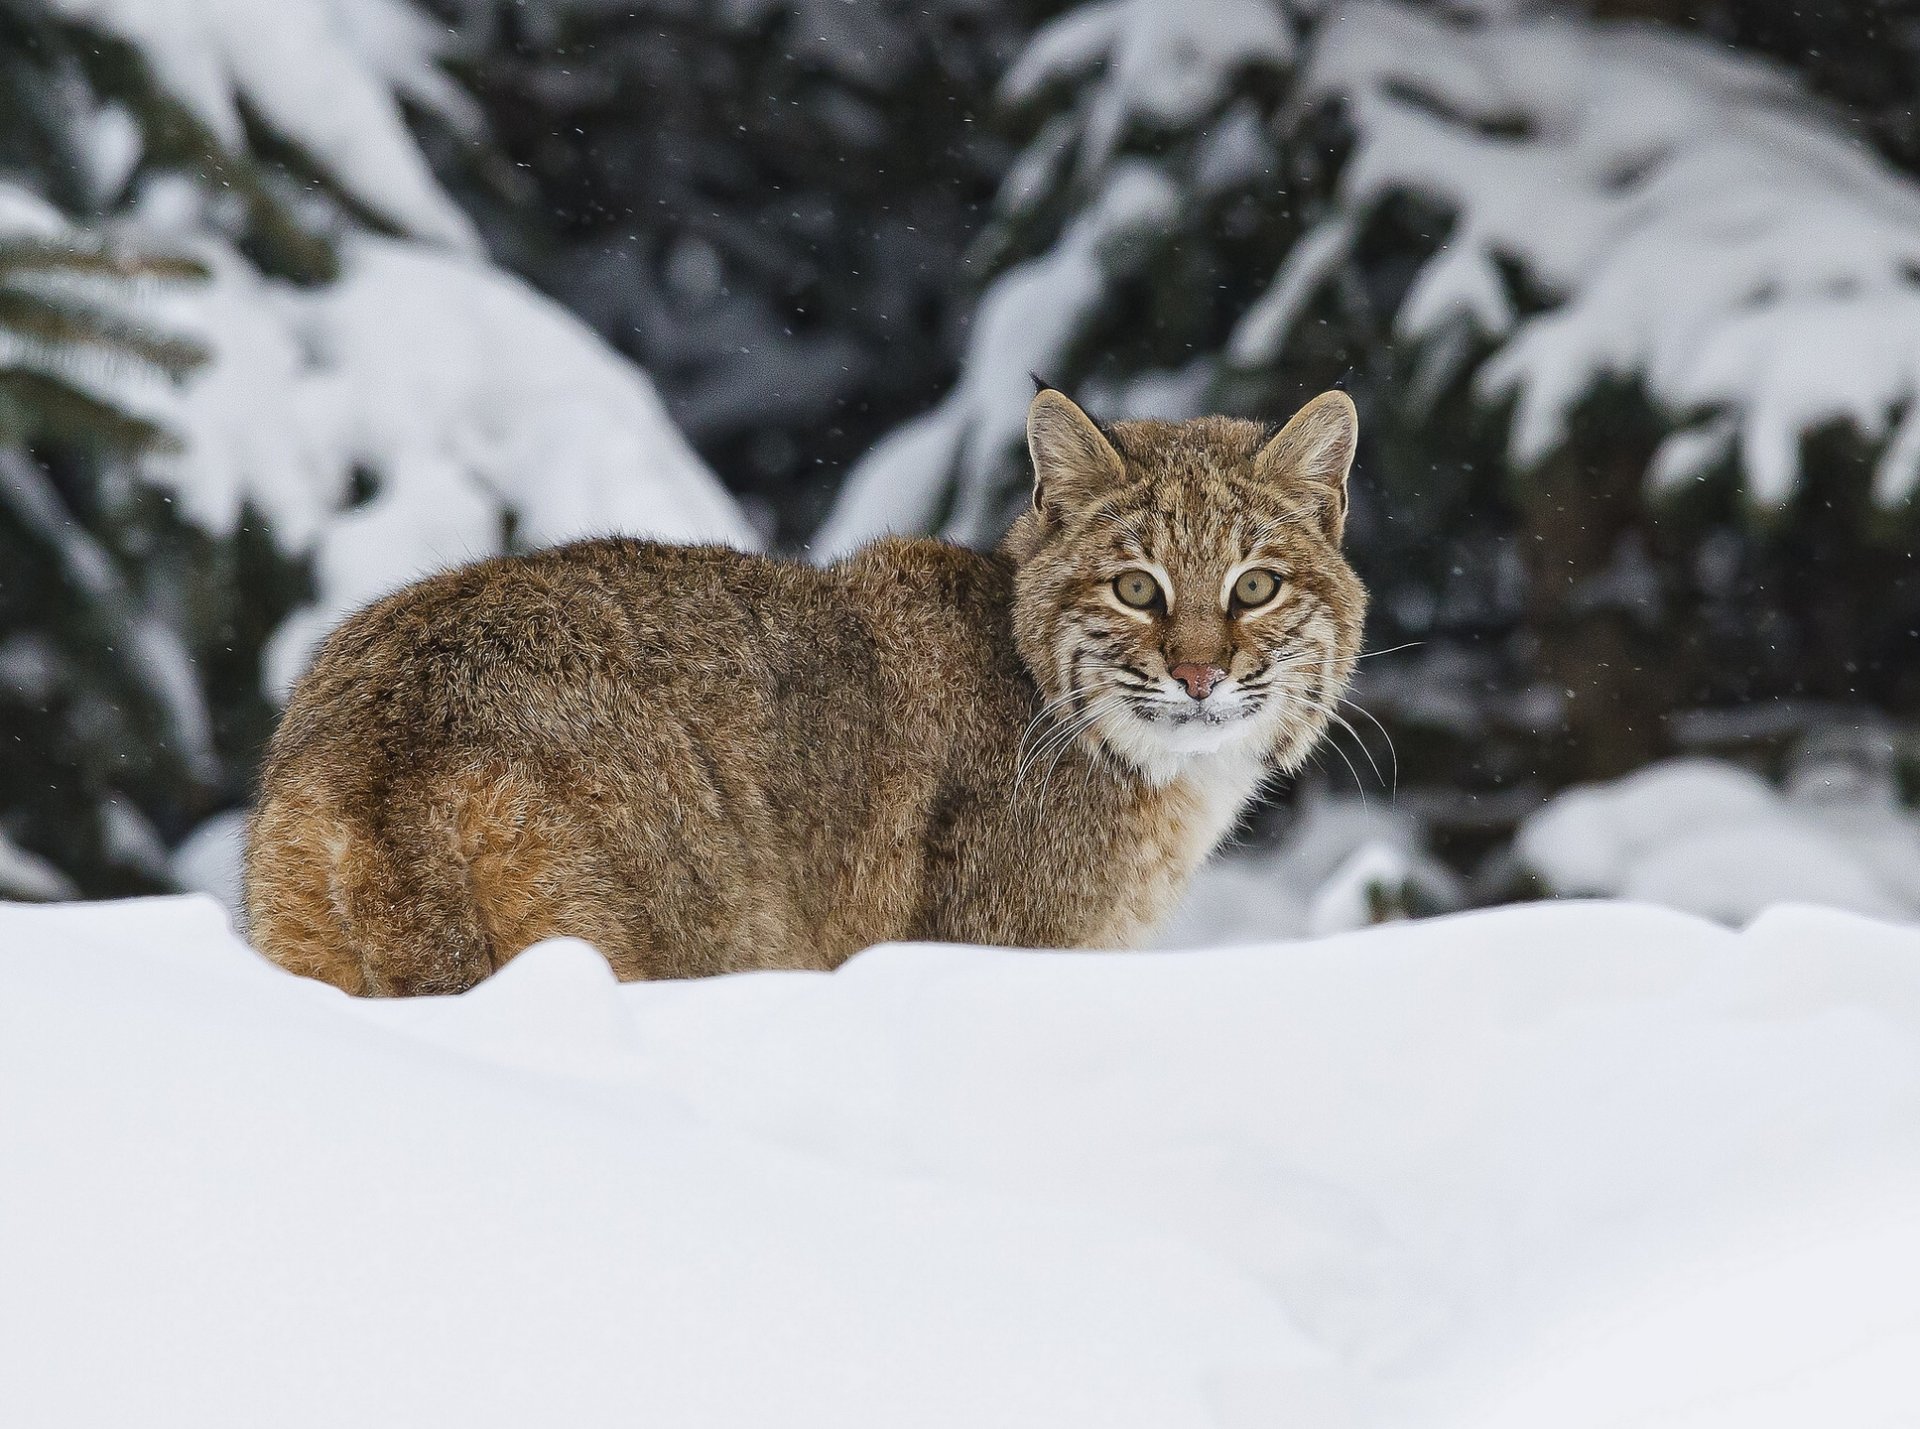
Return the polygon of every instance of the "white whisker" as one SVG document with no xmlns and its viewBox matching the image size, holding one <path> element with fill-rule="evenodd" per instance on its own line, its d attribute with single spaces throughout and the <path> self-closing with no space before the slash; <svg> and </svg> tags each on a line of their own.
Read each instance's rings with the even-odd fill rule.
<svg viewBox="0 0 1920 1429">
<path fill-rule="evenodd" d="M 1387 648 L 1363 653 L 1356 656 L 1356 661 L 1387 655 L 1421 647 L 1428 642 L 1422 641 L 1412 641 Z"/>
</svg>

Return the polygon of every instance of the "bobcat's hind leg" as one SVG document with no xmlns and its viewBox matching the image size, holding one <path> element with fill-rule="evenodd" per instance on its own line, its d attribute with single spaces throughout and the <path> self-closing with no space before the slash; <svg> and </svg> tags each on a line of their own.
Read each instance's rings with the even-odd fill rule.
<svg viewBox="0 0 1920 1429">
<path fill-rule="evenodd" d="M 250 832 L 248 883 L 249 934 L 260 951 L 287 970 L 363 995 L 394 996 L 455 993 L 471 987 L 526 947 L 551 936 L 579 936 L 611 955 L 627 951 L 631 939 L 614 918 L 598 851 L 560 816 L 537 782 L 500 770 L 462 772 L 389 793 L 379 830 L 341 813 L 320 790 L 279 790 L 263 801 Z"/>
<path fill-rule="evenodd" d="M 245 922 L 247 935 L 257 950 L 290 972 L 326 982 L 358 995 L 369 992 L 362 959 L 351 941 L 341 877 L 363 835 L 338 813 L 322 791 L 296 787 L 264 796 L 249 822 L 246 858 Z"/>
<path fill-rule="evenodd" d="M 321 791 L 298 789 L 278 791 L 263 800 L 249 830 L 246 931 L 258 950 L 288 971 L 329 983 L 356 996 L 462 991 L 492 971 L 491 953 L 463 888 L 442 870 L 402 869 L 403 852 L 336 808 Z"/>
<path fill-rule="evenodd" d="M 435 790 L 423 824 L 438 835 L 428 861 L 450 853 L 472 920 L 495 968 L 535 943 L 553 937 L 576 937 L 597 947 L 623 978 L 642 975 L 642 940 L 618 915 L 628 891 L 617 882 L 604 841 L 581 814 L 597 800 L 575 787 L 569 771 L 497 766 L 467 770 L 444 778 Z"/>
</svg>

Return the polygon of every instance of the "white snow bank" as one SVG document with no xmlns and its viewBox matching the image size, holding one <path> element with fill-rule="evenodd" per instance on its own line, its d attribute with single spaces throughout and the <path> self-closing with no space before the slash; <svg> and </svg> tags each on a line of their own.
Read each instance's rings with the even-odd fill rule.
<svg viewBox="0 0 1920 1429">
<path fill-rule="evenodd" d="M 1920 1410 L 1920 1244 L 1909 1212 L 1920 1183 L 1920 934 L 1803 908 L 1775 911 L 1743 933 L 1626 905 L 1544 905 L 1394 926 L 1317 943 L 1201 953 L 1051 955 L 952 947 L 878 948 L 839 971 L 623 987 L 579 944 L 546 944 L 462 999 L 362 1004 L 270 969 L 236 942 L 206 899 L 0 911 L 0 1298 L 0 1422 L 41 1426 L 404 1423 L 726 1426 L 1528 1425 L 1895 1425 Z"/>
<path fill-rule="evenodd" d="M 1838 788 L 1812 769 L 1782 793 L 1748 771 L 1707 759 L 1679 759 L 1648 767 L 1612 783 L 1577 787 L 1558 796 L 1523 825 L 1515 842 L 1519 861 L 1557 895 L 1618 896 L 1655 903 L 1731 923 L 1745 922 L 1776 902 L 1804 902 L 1887 918 L 1920 918 L 1920 821 L 1893 802 L 1890 792 L 1859 788 L 1851 779 Z"/>
</svg>

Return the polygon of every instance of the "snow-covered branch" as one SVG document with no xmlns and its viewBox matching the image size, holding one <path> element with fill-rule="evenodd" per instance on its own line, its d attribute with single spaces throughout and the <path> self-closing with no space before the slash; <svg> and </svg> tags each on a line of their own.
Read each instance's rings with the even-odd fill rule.
<svg viewBox="0 0 1920 1429">
<path fill-rule="evenodd" d="M 1526 468 L 1563 443 L 1572 410 L 1604 380 L 1637 380 L 1671 431 L 1649 473 L 1655 487 L 1686 481 L 1731 458 L 1755 503 L 1784 505 L 1801 479 L 1801 439 L 1821 425 L 1843 420 L 1884 449 L 1874 493 L 1887 506 L 1912 497 L 1920 476 L 1920 188 L 1874 154 L 1784 70 L 1669 30 L 1532 17 L 1461 21 L 1393 2 L 1344 7 L 1321 30 L 1300 84 L 1300 101 L 1338 100 L 1356 134 L 1331 215 L 1281 263 L 1271 297 L 1238 332 L 1233 353 L 1242 363 L 1271 359 L 1327 268 L 1327 244 L 1352 241 L 1384 201 L 1413 195 L 1452 214 L 1452 227 L 1406 293 L 1395 326 L 1409 342 L 1436 345 L 1463 327 L 1493 348 L 1471 389 L 1483 403 L 1514 400 L 1510 456 Z M 1517 306 L 1506 271 L 1517 270 L 1541 308 Z"/>
</svg>

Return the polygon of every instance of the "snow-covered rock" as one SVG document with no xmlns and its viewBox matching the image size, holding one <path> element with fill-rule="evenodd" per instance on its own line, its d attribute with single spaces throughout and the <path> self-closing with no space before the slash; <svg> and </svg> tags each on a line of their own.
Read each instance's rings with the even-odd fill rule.
<svg viewBox="0 0 1920 1429">
<path fill-rule="evenodd" d="M 235 940 L 212 902 L 186 898 L 0 912 L 0 1422 L 40 1426 L 409 1423 L 724 1426 L 1394 1426 L 1898 1426 L 1920 1412 L 1920 1246 L 1910 1210 L 1920 1185 L 1920 933 L 1808 908 L 1775 910 L 1741 933 L 1653 908 L 1552 904 L 1408 923 L 1305 944 L 1124 956 L 921 946 L 872 949 L 838 971 L 620 987 L 582 944 L 544 944 L 461 998 L 367 1004 L 273 970 Z"/>
</svg>

